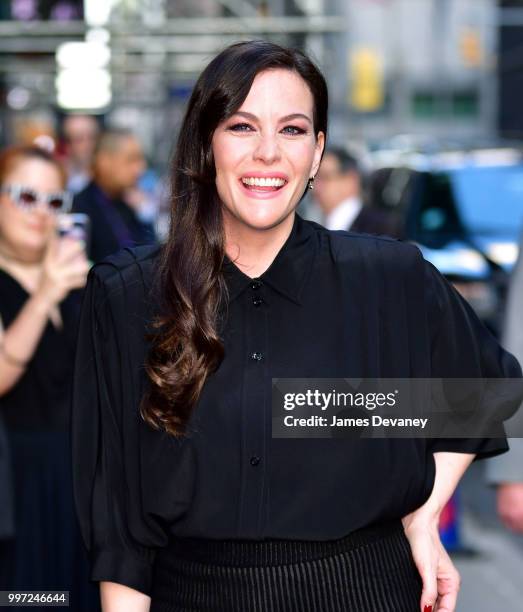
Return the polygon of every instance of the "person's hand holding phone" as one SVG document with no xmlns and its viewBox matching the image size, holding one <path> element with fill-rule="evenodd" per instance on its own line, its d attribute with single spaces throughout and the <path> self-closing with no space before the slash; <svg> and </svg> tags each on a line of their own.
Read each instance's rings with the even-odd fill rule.
<svg viewBox="0 0 523 612">
<path fill-rule="evenodd" d="M 86 255 L 84 241 L 68 235 L 62 236 L 53 233 L 49 241 L 43 262 L 40 282 L 35 294 L 51 307 L 59 304 L 71 290 L 81 288 L 85 286 L 90 264 Z"/>
</svg>

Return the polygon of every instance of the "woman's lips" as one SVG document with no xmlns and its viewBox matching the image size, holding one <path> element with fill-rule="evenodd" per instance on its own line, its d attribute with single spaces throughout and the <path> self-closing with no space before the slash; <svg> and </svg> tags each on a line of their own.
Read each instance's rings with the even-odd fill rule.
<svg viewBox="0 0 523 612">
<path fill-rule="evenodd" d="M 268 199 L 273 198 L 280 194 L 284 190 L 288 184 L 288 181 L 281 187 L 277 189 L 271 188 L 269 187 L 253 186 L 250 188 L 245 185 L 240 178 L 239 181 L 241 188 L 245 194 L 252 198 L 259 199 Z"/>
<path fill-rule="evenodd" d="M 38 223 L 32 224 L 34 223 L 28 223 L 26 227 L 31 230 L 39 233 L 43 233 L 45 232 L 47 228 L 46 224 L 42 223 Z"/>
</svg>

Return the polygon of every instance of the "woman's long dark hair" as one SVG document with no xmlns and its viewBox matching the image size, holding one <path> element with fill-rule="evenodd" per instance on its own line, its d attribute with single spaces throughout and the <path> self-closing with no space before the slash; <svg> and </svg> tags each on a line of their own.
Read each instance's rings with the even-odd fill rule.
<svg viewBox="0 0 523 612">
<path fill-rule="evenodd" d="M 221 304 L 228 298 L 222 268 L 225 252 L 221 205 L 215 186 L 215 165 L 211 145 L 213 134 L 218 125 L 236 112 L 246 98 L 256 75 L 267 68 L 284 68 L 298 73 L 309 86 L 314 100 L 313 119 L 316 137 L 321 130 L 327 136 L 328 93 L 325 79 L 311 60 L 301 51 L 261 40 L 231 44 L 212 60 L 201 74 L 192 92 L 181 128 L 173 161 L 171 181 L 171 220 L 168 240 L 161 253 L 156 280 L 159 312 L 152 324 L 155 331 L 148 336 L 151 341 L 145 365 L 148 383 L 140 408 L 143 419 L 156 429 L 163 429 L 176 437 L 184 435 L 188 420 L 206 379 L 219 366 L 225 351 L 218 332 L 218 318 Z"/>
</svg>

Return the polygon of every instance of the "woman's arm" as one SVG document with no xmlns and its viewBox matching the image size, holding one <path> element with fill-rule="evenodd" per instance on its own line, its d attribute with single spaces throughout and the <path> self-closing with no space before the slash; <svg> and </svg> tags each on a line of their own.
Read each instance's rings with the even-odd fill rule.
<svg viewBox="0 0 523 612">
<path fill-rule="evenodd" d="M 18 381 L 25 370 L 25 365 L 32 357 L 36 349 L 46 325 L 52 305 L 40 295 L 34 295 L 27 300 L 14 321 L 4 332 L 0 332 L 0 397 L 8 392 Z"/>
<path fill-rule="evenodd" d="M 72 289 L 84 287 L 89 267 L 82 243 L 75 239 L 67 238 L 61 239 L 53 235 L 49 242 L 42 264 L 41 278 L 38 287 L 27 300 L 15 319 L 3 333 L 0 330 L 0 396 L 10 390 L 18 381 L 24 372 L 26 364 L 32 358 L 40 340 L 50 315 L 53 310 Z"/>
<path fill-rule="evenodd" d="M 102 612 L 149 612 L 151 600 L 150 597 L 141 592 L 126 586 L 114 582 L 100 581 L 100 592 L 102 608 Z"/>
<path fill-rule="evenodd" d="M 139 319 L 146 320 L 141 268 L 128 265 L 136 260 L 130 251 L 124 251 L 92 267 L 85 289 L 78 328 L 71 408 L 71 446 L 74 501 L 83 541 L 89 553 L 90 579 L 99 583 L 105 612 L 116 610 L 147 610 L 153 585 L 154 563 L 157 551 L 168 543 L 169 537 L 161 518 L 147 512 L 143 505 L 148 489 L 142 489 L 142 457 L 147 450 L 143 443 L 138 405 L 140 390 L 136 369 L 144 350 L 142 333 L 131 334 Z"/>
<path fill-rule="evenodd" d="M 429 498 L 420 508 L 406 516 L 402 520 L 405 528 L 409 526 L 414 520 L 438 520 L 441 512 L 449 500 L 466 470 L 472 462 L 475 455 L 470 453 L 446 452 L 434 452 L 434 458 L 436 467 L 435 480 L 432 492 Z"/>
<path fill-rule="evenodd" d="M 434 457 L 436 468 L 433 490 L 427 501 L 419 508 L 401 519 L 410 544 L 415 562 L 423 582 L 423 588 L 420 606 L 421 612 L 432 612 L 438 599 L 438 612 L 454 612 L 460 584 L 460 576 L 442 544 L 439 535 L 439 520 L 441 512 L 452 495 L 465 471 L 474 459 L 475 453 L 435 452 Z"/>
</svg>

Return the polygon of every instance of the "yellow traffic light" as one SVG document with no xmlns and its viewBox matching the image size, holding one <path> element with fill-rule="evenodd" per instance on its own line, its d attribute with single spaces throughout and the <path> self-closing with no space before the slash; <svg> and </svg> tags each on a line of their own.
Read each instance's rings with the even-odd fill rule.
<svg viewBox="0 0 523 612">
<path fill-rule="evenodd" d="M 351 83 L 349 95 L 349 104 L 355 109 L 361 112 L 371 112 L 379 110 L 384 105 L 384 86 L 383 67 L 381 59 L 378 53 L 374 50 L 370 48 L 361 48 L 352 52 L 349 63 L 351 77 L 348 81 Z"/>
<path fill-rule="evenodd" d="M 479 32 L 469 27 L 463 30 L 460 37 L 460 50 L 462 59 L 465 65 L 469 67 L 477 67 L 481 65 L 483 56 L 481 41 Z"/>
</svg>

